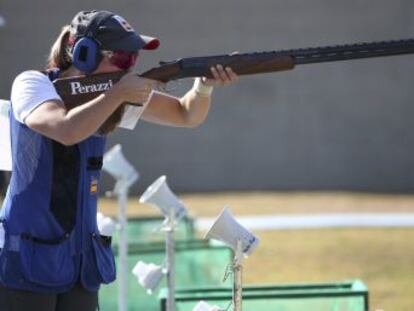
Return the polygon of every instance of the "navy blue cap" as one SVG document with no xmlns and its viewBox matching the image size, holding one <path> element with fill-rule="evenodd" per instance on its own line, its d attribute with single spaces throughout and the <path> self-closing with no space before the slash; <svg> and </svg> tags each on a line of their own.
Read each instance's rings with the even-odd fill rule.
<svg viewBox="0 0 414 311">
<path fill-rule="evenodd" d="M 73 44 L 79 39 L 84 37 L 88 37 L 92 38 L 98 42 L 102 50 L 133 52 L 135 52 L 141 49 L 152 50 L 158 48 L 159 44 L 159 40 L 156 38 L 137 34 L 130 24 L 122 17 L 111 12 L 107 11 L 97 11 L 82 11 L 77 14 L 72 21 L 70 27 L 70 43 Z"/>
</svg>

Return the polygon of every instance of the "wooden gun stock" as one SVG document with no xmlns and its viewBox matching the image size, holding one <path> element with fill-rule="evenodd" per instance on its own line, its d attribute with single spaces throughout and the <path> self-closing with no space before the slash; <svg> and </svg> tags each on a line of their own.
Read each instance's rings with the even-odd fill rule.
<svg viewBox="0 0 414 311">
<path fill-rule="evenodd" d="M 110 88 L 121 79 L 126 72 L 120 70 L 119 72 L 115 72 L 100 74 L 60 78 L 53 81 L 54 86 L 64 102 L 67 108 L 70 109 L 93 99 Z"/>
</svg>

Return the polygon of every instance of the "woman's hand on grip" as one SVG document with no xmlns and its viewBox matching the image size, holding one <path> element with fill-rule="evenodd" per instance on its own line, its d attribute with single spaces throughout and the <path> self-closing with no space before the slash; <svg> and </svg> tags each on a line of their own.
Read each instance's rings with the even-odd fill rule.
<svg viewBox="0 0 414 311">
<path fill-rule="evenodd" d="M 115 84 L 111 91 L 116 93 L 115 94 L 125 102 L 138 103 L 145 103 L 148 99 L 154 87 L 158 82 L 154 80 L 143 78 L 139 76 L 135 73 L 129 73 L 123 76 L 119 82 Z"/>
</svg>

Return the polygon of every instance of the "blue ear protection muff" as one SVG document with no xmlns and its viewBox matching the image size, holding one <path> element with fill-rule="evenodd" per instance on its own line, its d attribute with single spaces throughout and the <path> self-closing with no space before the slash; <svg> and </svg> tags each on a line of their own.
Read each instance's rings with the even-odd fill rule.
<svg viewBox="0 0 414 311">
<path fill-rule="evenodd" d="M 98 33 L 100 25 L 107 19 L 113 16 L 114 14 L 110 12 L 104 11 L 93 11 L 85 13 L 84 19 L 90 18 L 89 23 L 85 23 L 86 29 L 82 29 L 81 34 L 83 35 L 75 43 L 72 49 L 72 63 L 76 68 L 85 73 L 89 74 L 95 71 L 99 65 L 103 57 L 101 53 L 101 46 L 100 41 L 95 39 Z M 89 17 L 85 18 L 85 16 Z"/>
<path fill-rule="evenodd" d="M 99 64 L 102 59 L 102 56 L 100 52 L 100 46 L 98 42 L 92 38 L 88 37 L 83 37 L 76 42 L 73 48 L 72 55 L 72 62 L 75 67 L 81 71 L 89 74 L 95 71 Z"/>
</svg>

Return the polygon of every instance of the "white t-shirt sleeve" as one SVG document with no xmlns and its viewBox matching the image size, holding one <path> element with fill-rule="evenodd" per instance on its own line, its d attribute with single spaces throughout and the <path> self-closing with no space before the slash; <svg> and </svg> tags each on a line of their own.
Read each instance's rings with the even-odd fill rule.
<svg viewBox="0 0 414 311">
<path fill-rule="evenodd" d="M 14 116 L 19 122 L 24 123 L 25 119 L 33 110 L 46 101 L 56 99 L 61 100 L 61 98 L 56 91 L 48 76 L 38 71 L 30 70 L 22 73 L 16 77 L 13 83 L 11 93 L 11 100 Z"/>
</svg>

